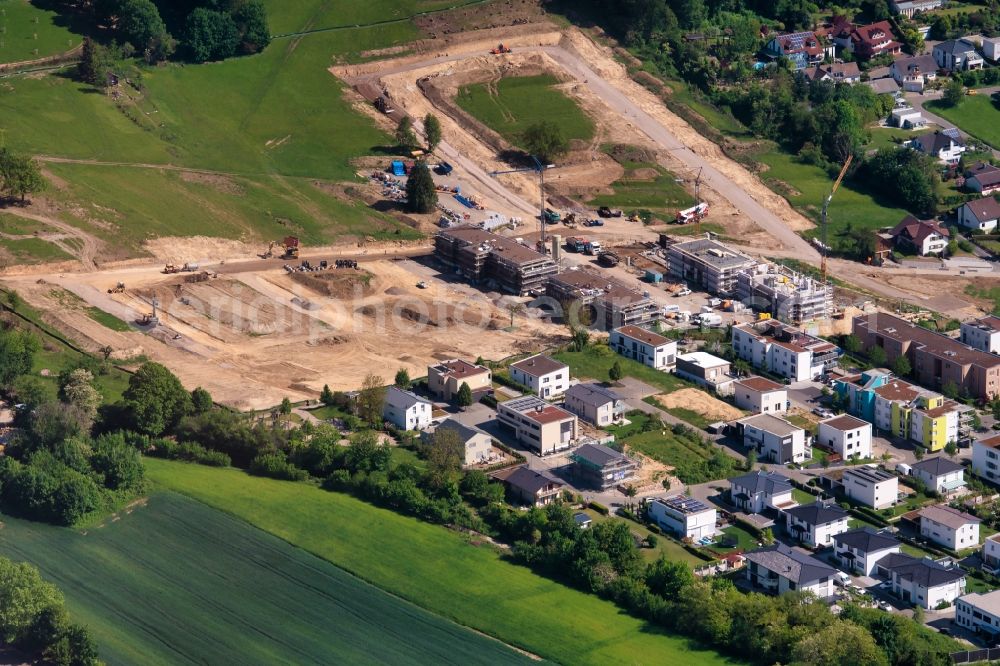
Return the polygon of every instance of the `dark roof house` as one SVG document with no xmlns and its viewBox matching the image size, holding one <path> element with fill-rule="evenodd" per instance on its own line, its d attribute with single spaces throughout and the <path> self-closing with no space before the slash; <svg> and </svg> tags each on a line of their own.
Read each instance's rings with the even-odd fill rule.
<svg viewBox="0 0 1000 666">
<path fill-rule="evenodd" d="M 837 545 L 841 545 L 857 550 L 862 553 L 870 553 L 899 546 L 900 542 L 893 536 L 877 531 L 870 527 L 864 527 L 848 531 L 834 536 L 833 540 Z"/>
<path fill-rule="evenodd" d="M 763 568 L 778 574 L 800 587 L 804 587 L 819 580 L 836 575 L 836 570 L 823 562 L 806 554 L 779 543 L 762 549 L 750 552 L 745 555 L 747 561 L 752 562 Z"/>
<path fill-rule="evenodd" d="M 829 502 L 817 501 L 810 504 L 802 505 L 785 510 L 785 513 L 790 515 L 795 519 L 808 525 L 817 526 L 832 523 L 847 518 L 849 514 L 842 508 L 836 504 Z"/>
</svg>

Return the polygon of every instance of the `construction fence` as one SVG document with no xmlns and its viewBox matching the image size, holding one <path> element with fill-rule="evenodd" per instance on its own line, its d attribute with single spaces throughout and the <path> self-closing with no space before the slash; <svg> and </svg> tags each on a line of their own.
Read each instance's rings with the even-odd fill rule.
<svg viewBox="0 0 1000 666">
<path fill-rule="evenodd" d="M 954 664 L 964 664 L 1000 660 L 1000 646 L 995 648 L 983 649 L 952 653 L 951 657 Z"/>
</svg>

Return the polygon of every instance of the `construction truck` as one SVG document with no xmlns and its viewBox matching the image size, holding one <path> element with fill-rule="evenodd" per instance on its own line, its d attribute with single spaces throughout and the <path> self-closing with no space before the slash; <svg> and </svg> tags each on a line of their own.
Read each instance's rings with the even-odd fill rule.
<svg viewBox="0 0 1000 666">
<path fill-rule="evenodd" d="M 297 259 L 299 255 L 299 247 L 300 245 L 298 237 L 290 236 L 286 236 L 283 241 L 284 250 L 283 259 Z"/>
<path fill-rule="evenodd" d="M 617 209 L 611 209 L 606 206 L 601 206 L 597 212 L 599 217 L 605 217 L 609 218 L 614 217 L 622 217 L 624 211 Z"/>
<path fill-rule="evenodd" d="M 199 263 L 189 263 L 185 262 L 180 270 L 184 272 L 196 272 L 199 268 Z"/>
<path fill-rule="evenodd" d="M 490 54 L 495 55 L 512 53 L 512 49 L 504 44 L 499 42 L 498 46 L 490 50 Z"/>
<path fill-rule="evenodd" d="M 567 238 L 566 243 L 567 249 L 572 252 L 576 252 L 581 253 L 585 251 L 587 241 L 585 237 L 572 236 Z"/>
<path fill-rule="evenodd" d="M 593 256 L 598 256 L 602 252 L 603 248 L 599 241 L 594 240 L 586 243 L 584 250 L 585 254 Z"/>
<path fill-rule="evenodd" d="M 611 251 L 605 251 L 598 254 L 597 260 L 599 265 L 606 267 L 613 267 L 617 266 L 620 260 L 617 254 Z"/>
<path fill-rule="evenodd" d="M 387 96 L 381 95 L 375 100 L 374 104 L 376 109 L 381 112 L 385 114 L 389 114 L 395 111 L 393 107 L 391 102 Z"/>
<path fill-rule="evenodd" d="M 173 263 L 167 263 L 161 273 L 168 274 L 174 274 L 180 272 L 181 268 Z"/>
<path fill-rule="evenodd" d="M 125 293 L 125 286 L 124 282 L 119 281 L 116 286 L 107 290 L 107 294 L 121 293 Z"/>
<path fill-rule="evenodd" d="M 543 216 L 543 222 L 547 224 L 554 224 L 558 223 L 561 219 L 560 213 L 549 208 L 545 208 Z"/>
<path fill-rule="evenodd" d="M 709 206 L 706 202 L 701 202 L 696 205 L 678 212 L 676 218 L 676 222 L 680 224 L 686 224 L 698 221 L 704 218 L 707 214 Z"/>
</svg>

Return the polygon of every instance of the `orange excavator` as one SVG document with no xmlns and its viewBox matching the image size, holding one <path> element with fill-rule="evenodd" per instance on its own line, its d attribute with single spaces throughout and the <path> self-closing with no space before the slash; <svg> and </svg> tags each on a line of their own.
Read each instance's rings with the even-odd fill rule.
<svg viewBox="0 0 1000 666">
<path fill-rule="evenodd" d="M 491 49 L 490 54 L 496 55 L 512 53 L 512 49 L 504 44 L 500 42 L 497 47 Z"/>
</svg>

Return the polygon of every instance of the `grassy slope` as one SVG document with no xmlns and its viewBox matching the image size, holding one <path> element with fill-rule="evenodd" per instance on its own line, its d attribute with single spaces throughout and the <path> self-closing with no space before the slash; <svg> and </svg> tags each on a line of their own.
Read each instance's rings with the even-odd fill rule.
<svg viewBox="0 0 1000 666">
<path fill-rule="evenodd" d="M 548 75 L 503 78 L 495 84 L 475 84 L 460 88 L 455 102 L 466 111 L 500 134 L 515 146 L 520 145 L 520 135 L 531 125 L 542 120 L 554 122 L 560 127 L 566 139 L 587 141 L 594 136 L 594 123 L 573 100 L 553 86 L 559 82 L 553 77 Z"/>
<path fill-rule="evenodd" d="M 36 59 L 64 52 L 80 44 L 82 40 L 79 35 L 75 35 L 64 25 L 64 21 L 55 12 L 38 8 L 24 0 L 0 0 L 0 64 Z"/>
<path fill-rule="evenodd" d="M 386 594 L 322 560 L 208 506 L 174 493 L 157 493 L 150 498 L 149 505 L 104 526 L 84 533 L 6 518 L 0 554 L 33 562 L 65 592 L 71 614 L 94 630 L 104 660 L 113 664 L 244 663 L 325 663 L 333 653 L 343 662 L 426 663 L 449 661 L 475 663 L 523 663 L 527 660 L 508 648 Z"/>
<path fill-rule="evenodd" d="M 978 95 L 965 97 L 958 107 L 947 107 L 939 101 L 932 101 L 927 104 L 928 109 L 955 124 L 964 131 L 982 141 L 994 147 L 1000 147 L 1000 113 L 988 95 Z"/>
<path fill-rule="evenodd" d="M 686 208 L 694 203 L 693 197 L 676 181 L 675 176 L 658 165 L 650 164 L 626 164 L 626 174 L 612 185 L 613 193 L 600 195 L 587 202 L 591 207 L 605 206 L 628 210 L 639 209 L 649 209 L 665 220 L 672 220 L 678 210 Z M 656 178 L 640 179 L 634 177 L 637 168 L 651 168 L 656 170 L 657 174 Z"/>
<path fill-rule="evenodd" d="M 343 494 L 326 492 L 311 486 L 254 478 L 236 470 L 222 470 L 149 459 L 149 476 L 160 486 L 189 495 L 234 514 L 389 591 L 435 612 L 557 661 L 578 664 L 646 663 L 695 664 L 723 663 L 715 653 L 691 650 L 684 639 L 666 635 L 640 620 L 627 615 L 612 604 L 541 577 L 521 567 L 504 562 L 493 549 L 470 546 L 462 535 L 372 506 Z"/>
</svg>

